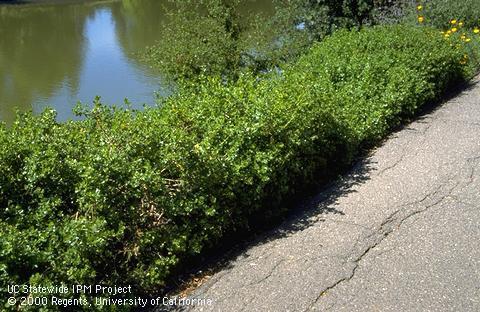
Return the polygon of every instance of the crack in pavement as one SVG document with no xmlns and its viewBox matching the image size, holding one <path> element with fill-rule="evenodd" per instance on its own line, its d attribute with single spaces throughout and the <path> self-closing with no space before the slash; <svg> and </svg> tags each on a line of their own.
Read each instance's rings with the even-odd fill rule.
<svg viewBox="0 0 480 312">
<path fill-rule="evenodd" d="M 393 164 L 386 167 L 379 171 L 376 175 L 379 176 L 383 175 L 386 172 L 390 170 L 395 168 L 396 167 L 401 163 L 402 163 L 407 155 L 406 148 L 402 148 L 403 151 L 400 157 Z"/>
<path fill-rule="evenodd" d="M 401 149 L 401 154 L 399 158 L 392 164 L 380 170 L 376 174 L 376 176 L 382 176 L 384 173 L 393 169 L 403 162 L 408 155 L 414 157 L 419 154 L 420 150 L 417 151 L 411 155 L 407 152 L 410 150 L 410 146 L 412 142 L 409 141 L 406 146 L 402 144 Z M 427 136 L 427 132 L 431 129 L 433 125 L 432 121 L 438 120 L 433 117 L 429 117 L 421 120 L 427 124 L 423 129 L 410 128 L 416 132 L 420 132 L 421 140 L 419 143 L 415 144 L 421 146 L 426 142 Z M 417 121 L 416 126 L 422 123 Z M 395 137 L 398 139 L 404 139 L 399 137 Z"/>
<path fill-rule="evenodd" d="M 368 241 L 371 237 L 376 236 L 372 243 L 368 244 L 360 254 L 353 259 L 346 262 L 347 263 L 353 263 L 353 268 L 348 275 L 341 278 L 331 285 L 322 290 L 314 300 L 304 311 L 308 311 L 312 309 L 326 293 L 335 288 L 342 283 L 350 281 L 355 275 L 356 271 L 360 266 L 359 262 L 373 249 L 377 246 L 394 231 L 395 228 L 399 228 L 405 221 L 418 214 L 426 211 L 434 207 L 443 202 L 446 198 L 450 196 L 451 194 L 460 183 L 458 181 L 454 186 L 449 189 L 446 194 L 439 199 L 421 209 L 418 209 L 411 211 L 402 217 L 395 217 L 405 211 L 405 207 L 420 204 L 426 200 L 438 194 L 445 185 L 441 185 L 435 190 L 427 195 L 419 201 L 409 204 L 402 205 L 400 209 L 394 212 L 382 222 L 378 231 L 363 238 L 363 242 Z"/>
<path fill-rule="evenodd" d="M 245 287 L 256 285 L 257 285 L 263 282 L 272 276 L 272 275 L 278 267 L 279 266 L 287 260 L 284 259 L 282 259 L 276 263 L 269 271 L 265 276 L 258 280 L 250 283 L 244 286 Z"/>
</svg>

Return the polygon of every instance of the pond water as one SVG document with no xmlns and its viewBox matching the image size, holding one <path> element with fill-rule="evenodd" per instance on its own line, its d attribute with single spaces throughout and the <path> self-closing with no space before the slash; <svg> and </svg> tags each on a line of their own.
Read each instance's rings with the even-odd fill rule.
<svg viewBox="0 0 480 312">
<path fill-rule="evenodd" d="M 154 71 L 140 61 L 139 54 L 145 47 L 158 41 L 161 27 L 165 19 L 164 7 L 167 1 L 161 0 L 120 0 L 113 1 L 42 1 L 31 4 L 5 4 L 7 1 L 0 1 L 0 120 L 10 123 L 14 118 L 16 110 L 40 112 L 47 107 L 53 107 L 58 113 L 58 120 L 62 121 L 73 118 L 72 109 L 78 101 L 87 104 L 91 103 L 96 95 L 101 96 L 103 103 L 121 105 L 126 97 L 135 108 L 154 104 L 156 93 L 163 95 L 167 92 L 166 83 L 159 72 Z M 250 10 L 259 11 L 272 10 L 271 1 L 249 1 Z"/>
</svg>

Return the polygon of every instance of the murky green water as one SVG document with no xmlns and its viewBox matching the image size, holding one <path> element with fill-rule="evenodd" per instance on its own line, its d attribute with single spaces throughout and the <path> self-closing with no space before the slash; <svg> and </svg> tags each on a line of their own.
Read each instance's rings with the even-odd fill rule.
<svg viewBox="0 0 480 312">
<path fill-rule="evenodd" d="M 159 33 L 165 18 L 164 8 L 165 0 L 121 0 L 119 1 L 56 1 L 22 5 L 12 5 L 0 4 L 0 120 L 10 123 L 14 117 L 16 108 L 22 111 L 31 110 L 38 113 L 48 106 L 57 109 L 59 120 L 66 120 L 73 117 L 72 109 L 78 101 L 89 104 L 97 94 L 105 104 L 122 104 L 127 97 L 137 108 L 154 103 L 155 92 L 166 93 L 165 84 L 162 80 L 161 74 L 150 69 L 139 61 L 138 52 L 159 40 Z M 250 1 L 250 9 L 263 11 L 271 9 L 271 1 Z"/>
</svg>

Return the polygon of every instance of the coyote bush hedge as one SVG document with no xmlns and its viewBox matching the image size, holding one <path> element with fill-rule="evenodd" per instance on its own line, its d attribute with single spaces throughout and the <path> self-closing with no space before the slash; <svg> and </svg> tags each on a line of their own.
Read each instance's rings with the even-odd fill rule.
<svg viewBox="0 0 480 312">
<path fill-rule="evenodd" d="M 465 51 L 453 47 L 433 30 L 394 26 L 352 31 L 341 31 L 313 47 L 302 59 L 281 72 L 261 77 L 241 76 L 236 83 L 226 84 L 222 79 L 208 78 L 202 84 L 186 87 L 156 108 L 149 108 L 142 112 L 108 108 L 97 102 L 84 120 L 58 124 L 53 111 L 48 110 L 39 116 L 23 115 L 10 127 L 0 126 L 0 285 L 31 283 L 44 285 L 75 284 L 131 284 L 140 292 L 151 292 L 164 284 L 169 274 L 185 260 L 216 244 L 228 232 L 247 229 L 253 219 L 268 221 L 271 216 L 281 215 L 285 209 L 284 200 L 306 185 L 325 178 L 343 164 L 348 164 L 361 146 L 381 138 L 392 127 L 426 103 L 435 99 L 451 84 L 467 78 L 471 68 L 459 62 Z"/>
</svg>

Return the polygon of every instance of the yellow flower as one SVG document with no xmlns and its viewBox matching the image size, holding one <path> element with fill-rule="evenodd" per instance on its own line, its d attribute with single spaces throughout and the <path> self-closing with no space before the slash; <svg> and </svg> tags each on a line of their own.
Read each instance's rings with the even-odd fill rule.
<svg viewBox="0 0 480 312">
<path fill-rule="evenodd" d="M 454 26 L 451 30 L 451 32 L 455 33 L 458 29 L 455 27 Z"/>
<path fill-rule="evenodd" d="M 459 22 L 458 24 L 461 28 L 464 24 L 463 22 Z"/>
<path fill-rule="evenodd" d="M 466 35 L 464 34 L 462 34 L 461 37 L 462 40 L 465 40 L 466 39 Z"/>
<path fill-rule="evenodd" d="M 465 41 L 466 43 L 467 41 L 467 43 L 471 41 L 471 39 L 470 38 L 466 38 Z"/>
<path fill-rule="evenodd" d="M 475 27 L 473 31 L 476 35 L 477 34 L 480 33 L 480 29 L 476 27 Z"/>
<path fill-rule="evenodd" d="M 424 18 L 423 16 L 418 16 L 418 21 L 419 23 L 423 23 L 425 19 Z"/>
<path fill-rule="evenodd" d="M 422 5 L 418 5 L 417 8 L 418 11 L 420 11 L 424 8 L 423 7 Z"/>
<path fill-rule="evenodd" d="M 454 25 L 458 22 L 456 21 L 458 20 L 454 19 L 449 22 L 453 25 Z"/>
<path fill-rule="evenodd" d="M 450 30 L 449 30 L 445 33 L 450 34 L 453 32 Z"/>
</svg>

